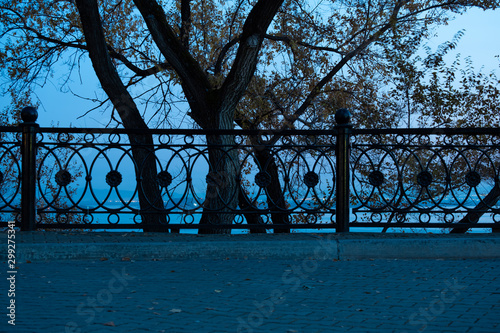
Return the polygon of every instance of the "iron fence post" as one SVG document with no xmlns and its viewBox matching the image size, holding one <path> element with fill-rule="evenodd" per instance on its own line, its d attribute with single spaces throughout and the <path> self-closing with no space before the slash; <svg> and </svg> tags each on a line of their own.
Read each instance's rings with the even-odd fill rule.
<svg viewBox="0 0 500 333">
<path fill-rule="evenodd" d="M 350 154 L 350 133 L 353 125 L 350 123 L 351 113 L 346 109 L 338 109 L 335 115 L 337 134 L 336 161 L 337 165 L 336 182 L 336 221 L 337 225 L 336 230 L 338 232 L 349 232 L 350 208 L 350 170 L 349 166 Z"/>
<path fill-rule="evenodd" d="M 38 115 L 37 110 L 33 107 L 25 107 L 21 112 L 21 118 L 23 122 L 21 126 L 23 130 L 22 135 L 22 147 L 21 145 L 22 162 L 21 215 L 21 231 L 30 231 L 35 230 L 36 226 L 36 138 L 39 126 L 36 122 Z"/>
</svg>

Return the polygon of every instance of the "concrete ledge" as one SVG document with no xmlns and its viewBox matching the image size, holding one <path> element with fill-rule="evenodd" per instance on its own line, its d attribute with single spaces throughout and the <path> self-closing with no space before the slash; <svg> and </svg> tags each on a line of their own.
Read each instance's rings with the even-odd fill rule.
<svg viewBox="0 0 500 333">
<path fill-rule="evenodd" d="M 114 259 L 130 258 L 132 260 L 175 259 L 204 258 L 211 259 L 223 259 L 227 258 L 238 259 L 256 258 L 301 259 L 311 258 L 320 259 L 351 260 L 374 259 L 459 259 L 500 258 L 500 234 L 469 234 L 461 235 L 439 234 L 383 234 L 377 233 L 319 234 L 211 235 L 161 234 L 148 233 L 48 232 L 17 232 L 16 237 L 16 258 L 17 262 L 34 261 Z M 0 241 L 7 247 L 7 234 L 0 234 Z M 0 252 L 0 260 L 5 262 L 8 258 L 7 251 Z"/>
<path fill-rule="evenodd" d="M 204 258 L 211 259 L 221 259 L 230 258 L 234 259 L 265 258 L 299 259 L 314 256 L 315 250 L 318 246 L 312 241 L 273 241 L 246 241 L 241 243 L 222 241 L 177 242 L 167 243 L 152 242 L 148 243 L 128 243 L 124 240 L 123 243 L 90 243 L 60 244 L 55 243 L 41 244 L 21 244 L 18 248 L 16 257 L 21 261 L 69 260 L 80 259 L 98 259 L 102 258 L 115 259 L 129 258 L 135 260 Z M 338 258 L 337 243 L 331 243 L 332 247 L 329 251 L 332 259 Z M 326 256 L 319 254 L 322 258 Z M 4 256 L 0 259 L 5 260 Z"/>
<path fill-rule="evenodd" d="M 428 239 L 423 237 L 414 239 L 370 239 L 366 240 L 344 239 L 339 242 L 339 259 L 343 260 L 370 259 L 467 259 L 492 258 L 500 258 L 500 238 L 475 238 L 459 237 L 438 239 L 434 238 Z"/>
</svg>

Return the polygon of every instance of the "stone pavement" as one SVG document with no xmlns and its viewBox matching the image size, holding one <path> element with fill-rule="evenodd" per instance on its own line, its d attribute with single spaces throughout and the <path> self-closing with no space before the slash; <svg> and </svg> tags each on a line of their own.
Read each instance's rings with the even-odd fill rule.
<svg viewBox="0 0 500 333">
<path fill-rule="evenodd" d="M 15 277 L 16 326 L 9 326 L 7 312 L 8 271 L 5 254 L 1 259 L 4 268 L 0 269 L 0 303 L 3 310 L 0 332 L 222 332 L 402 332 L 500 332 L 500 254 L 498 250 L 498 235 L 459 236 L 441 235 L 289 235 L 277 237 L 270 235 L 237 237 L 227 236 L 217 237 L 166 235 L 95 234 L 41 233 L 17 233 L 18 260 Z M 470 259 L 452 259 L 463 254 Z M 392 250 L 393 259 L 380 258 L 389 255 Z M 453 244 L 459 244 L 463 247 L 457 251 Z M 355 252 L 352 259 L 345 251 Z"/>
<path fill-rule="evenodd" d="M 21 263 L 18 270 L 16 292 L 17 312 L 15 329 L 7 327 L 5 315 L 2 321 L 3 332 L 279 332 L 500 332 L 500 266 L 498 260 L 376 260 L 338 261 L 330 259 L 303 260 L 265 259 L 196 259 L 148 261 L 108 260 L 72 261 Z"/>
</svg>

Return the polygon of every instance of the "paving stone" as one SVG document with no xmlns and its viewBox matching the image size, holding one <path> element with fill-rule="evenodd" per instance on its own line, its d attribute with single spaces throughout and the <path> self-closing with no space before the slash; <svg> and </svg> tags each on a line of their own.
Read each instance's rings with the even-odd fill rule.
<svg viewBox="0 0 500 333">
<path fill-rule="evenodd" d="M 195 258 L 185 259 L 121 261 L 122 260 L 75 260 L 20 263 L 16 283 L 17 323 L 15 332 L 45 333 L 80 332 L 248 332 L 416 332 L 425 326 L 425 332 L 463 331 L 480 332 L 498 332 L 500 260 L 490 259 L 444 260 L 370 260 L 348 261 L 285 259 L 211 259 Z M 0 332 L 12 332 L 5 319 L 0 324 Z M 6 290 L 6 284 L 2 274 L 1 289 Z M 450 292 L 444 300 L 443 293 L 448 288 Z"/>
</svg>

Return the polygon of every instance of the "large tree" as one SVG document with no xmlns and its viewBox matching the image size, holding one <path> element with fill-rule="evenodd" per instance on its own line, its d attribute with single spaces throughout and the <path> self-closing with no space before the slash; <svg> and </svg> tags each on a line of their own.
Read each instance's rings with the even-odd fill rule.
<svg viewBox="0 0 500 333">
<path fill-rule="evenodd" d="M 498 8 L 498 1 L 464 0 L 335 0 L 323 1 L 293 0 L 224 1 L 220 0 L 65 0 L 39 1 L 0 1 L 1 36 L 0 65 L 9 76 L 12 84 L 8 89 L 15 95 L 45 82 L 58 62 L 67 62 L 71 68 L 78 67 L 80 57 L 89 57 L 106 97 L 102 102 L 109 102 L 118 115 L 120 125 L 126 128 L 147 129 L 150 113 L 156 117 L 155 123 L 168 123 L 169 102 L 180 97 L 187 102 L 186 112 L 196 125 L 204 129 L 233 129 L 235 125 L 248 129 L 317 127 L 319 123 L 330 127 L 331 111 L 341 106 L 358 110 L 358 123 L 392 124 L 399 113 L 386 104 L 387 82 L 398 71 L 393 60 L 408 58 L 415 54 L 434 26 L 444 23 L 454 14 L 462 13 L 469 7 L 492 9 Z M 205 209 L 226 207 L 227 213 L 215 215 L 203 214 L 202 223 L 229 224 L 234 217 L 229 212 L 238 204 L 237 199 L 241 194 L 236 175 L 239 169 L 236 150 L 213 148 L 232 145 L 234 138 L 228 135 L 208 135 L 209 169 Z M 154 158 L 141 146 L 153 142 L 149 135 L 131 134 L 129 138 L 133 148 L 134 158 L 140 163 L 141 181 L 139 192 L 141 207 L 162 207 L 160 190 L 155 181 L 157 172 Z M 145 230 L 157 230 L 163 216 L 143 216 Z M 274 175 L 275 191 L 267 193 L 272 203 L 284 202 L 278 179 Z M 265 149 L 256 158 L 262 165 L 272 157 Z M 157 112 L 143 113 L 145 107 L 153 108 Z M 276 171 L 272 162 L 266 162 L 267 166 Z M 276 216 L 282 222 L 287 223 L 286 217 Z"/>
</svg>

